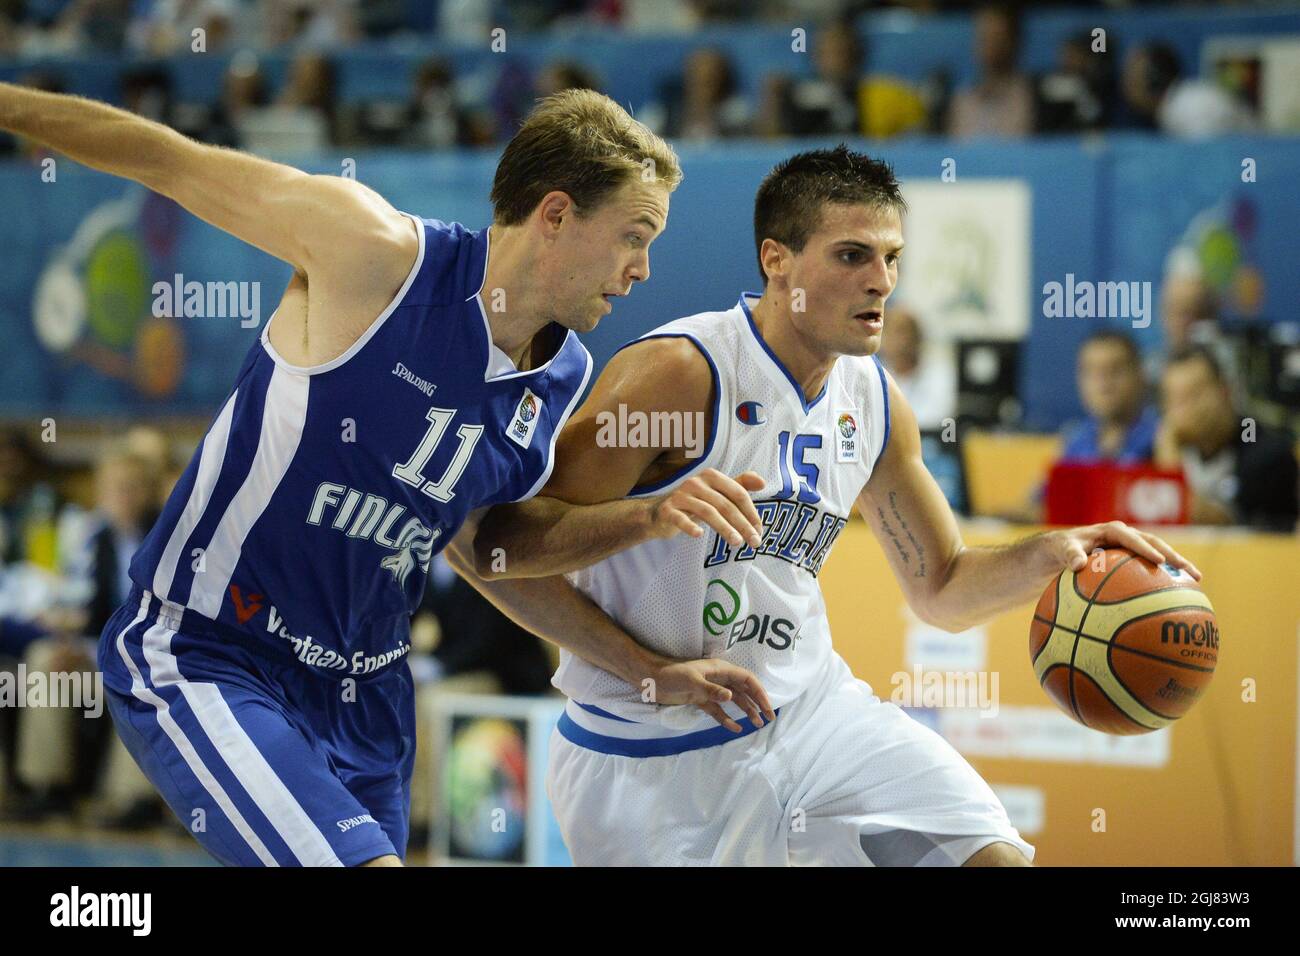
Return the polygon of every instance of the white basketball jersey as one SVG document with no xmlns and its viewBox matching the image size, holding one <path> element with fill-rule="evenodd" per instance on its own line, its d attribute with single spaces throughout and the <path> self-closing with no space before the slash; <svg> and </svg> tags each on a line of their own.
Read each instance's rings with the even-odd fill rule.
<svg viewBox="0 0 1300 956">
<path fill-rule="evenodd" d="M 634 489 L 632 496 L 657 495 L 671 489 L 708 466 L 732 476 L 751 469 L 764 477 L 766 487 L 752 495 L 765 528 L 761 546 L 734 548 L 709 528 L 701 539 L 684 535 L 642 543 L 567 577 L 644 646 L 676 658 L 722 657 L 756 673 L 776 708 L 793 700 L 809 686 L 832 653 L 828 619 L 817 576 L 887 441 L 889 416 L 883 369 L 875 358 L 843 357 L 835 362 L 821 394 L 810 402 L 760 336 L 749 311 L 759 297 L 747 292 L 731 310 L 697 314 L 666 324 L 642 338 L 682 336 L 691 339 L 710 362 L 716 389 L 711 431 L 704 454 L 664 482 Z M 713 721 L 694 707 L 656 707 L 647 692 L 563 650 L 553 684 L 590 713 L 604 712 L 622 720 L 677 729 L 715 726 Z"/>
</svg>

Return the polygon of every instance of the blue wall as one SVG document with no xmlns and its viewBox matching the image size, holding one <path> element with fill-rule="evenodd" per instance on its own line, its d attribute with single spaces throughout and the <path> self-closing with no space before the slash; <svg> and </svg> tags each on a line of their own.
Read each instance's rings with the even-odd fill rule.
<svg viewBox="0 0 1300 956">
<path fill-rule="evenodd" d="M 858 144 L 892 161 L 903 179 L 938 179 L 944 157 L 956 158 L 960 178 L 1021 177 L 1032 189 L 1031 330 L 1027 338 L 1021 390 L 1030 427 L 1054 428 L 1077 411 L 1071 371 L 1076 344 L 1101 321 L 1041 316 L 1042 286 L 1073 272 L 1079 279 L 1151 281 L 1157 292 L 1166 256 L 1196 216 L 1219 203 L 1238 203 L 1250 225 L 1236 237 L 1235 254 L 1260 273 L 1265 291 L 1262 319 L 1296 321 L 1300 295 L 1295 233 L 1300 213 L 1300 139 L 1252 138 L 1187 145 L 1135 136 L 1085 146 L 1078 141 L 970 145 L 917 141 L 902 145 Z M 123 196 L 146 196 L 139 187 L 62 162 L 56 183 L 41 183 L 35 166 L 0 165 L 0 209 L 23 230 L 6 246 L 0 280 L 0 321 L 9 347 L 0 355 L 0 414 L 211 413 L 220 402 L 257 330 L 242 328 L 235 318 L 177 318 L 186 358 L 179 389 L 151 398 L 125 378 L 96 371 L 93 355 L 131 357 L 138 335 L 112 343 L 112 331 L 136 323 L 121 304 L 131 291 L 128 262 L 139 262 L 146 289 L 180 271 L 188 281 L 260 281 L 264 322 L 288 279 L 288 267 L 152 197 L 124 231 L 135 256 L 104 262 L 111 281 L 90 300 L 107 318 L 89 325 L 74 349 L 55 355 L 41 345 L 33 330 L 33 293 L 39 276 L 93 208 Z M 741 290 L 758 288 L 750 223 L 753 193 L 766 170 L 794 149 L 789 145 L 743 143 L 680 151 L 687 179 L 673 197 L 669 228 L 652 249 L 652 275 L 584 340 L 601 364 L 617 346 L 654 326 L 684 314 L 732 305 Z M 489 221 L 488 194 L 496 153 L 356 156 L 358 177 L 403 210 L 480 227 Z M 1135 333 L 1145 350 L 1160 346 L 1159 319 Z M 1241 182 L 1242 157 L 1257 161 L 1258 182 Z M 340 165 L 319 157 L 303 167 L 337 174 Z"/>
</svg>

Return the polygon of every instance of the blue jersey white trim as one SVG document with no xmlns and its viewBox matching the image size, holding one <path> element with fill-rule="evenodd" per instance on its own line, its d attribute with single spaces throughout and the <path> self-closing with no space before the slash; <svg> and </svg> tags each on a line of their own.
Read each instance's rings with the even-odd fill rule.
<svg viewBox="0 0 1300 956">
<path fill-rule="evenodd" d="M 551 474 L 556 436 L 575 408 L 591 374 L 592 359 L 572 331 L 553 326 L 543 332 L 551 352 L 536 369 L 493 372 L 506 357 L 494 346 L 480 294 L 486 281 L 490 232 L 411 216 L 420 231 L 416 258 L 399 291 L 355 343 L 332 361 L 295 367 L 275 351 L 264 328 L 246 355 L 235 384 L 130 567 L 131 581 L 181 612 L 192 630 L 226 634 L 298 660 L 314 672 L 336 677 L 371 674 L 409 653 L 409 617 L 419 602 L 432 556 L 456 534 L 471 510 L 531 497 Z M 108 675 L 125 692 L 131 684 L 128 673 Z"/>
</svg>

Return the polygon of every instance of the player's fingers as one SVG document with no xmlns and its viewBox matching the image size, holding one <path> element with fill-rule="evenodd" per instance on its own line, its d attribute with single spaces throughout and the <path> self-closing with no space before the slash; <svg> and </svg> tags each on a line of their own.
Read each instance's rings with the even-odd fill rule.
<svg viewBox="0 0 1300 956">
<path fill-rule="evenodd" d="M 704 533 L 692 517 L 681 510 L 666 504 L 659 514 L 679 530 L 693 537 L 701 537 Z"/>
<path fill-rule="evenodd" d="M 1077 539 L 1071 537 L 1067 539 L 1064 556 L 1066 565 L 1070 570 L 1076 573 L 1083 570 L 1087 563 L 1087 554 Z"/>
<path fill-rule="evenodd" d="M 1144 535 L 1133 528 L 1120 522 L 1111 522 L 1106 526 L 1110 540 L 1157 564 L 1162 563 L 1166 556 L 1150 543 Z"/>
<path fill-rule="evenodd" d="M 764 723 L 760 709 L 751 696 L 742 689 L 736 687 L 733 691 L 733 702 L 742 709 L 755 727 L 762 727 Z"/>
<path fill-rule="evenodd" d="M 761 521 L 748 494 L 740 485 L 721 473 L 714 472 L 693 492 L 698 498 L 709 503 L 752 547 L 760 545 Z"/>
<path fill-rule="evenodd" d="M 729 669 L 724 673 L 714 673 L 709 675 L 710 679 L 724 684 L 737 692 L 743 692 L 753 699 L 768 720 L 775 720 L 776 715 L 764 688 L 756 676 L 749 671 L 736 665 L 722 663 Z"/>
<path fill-rule="evenodd" d="M 735 547 L 742 547 L 745 542 L 745 537 L 732 523 L 722 516 L 712 502 L 700 496 L 706 492 L 701 492 L 679 503 L 678 507 L 684 512 L 702 521 Z"/>
<path fill-rule="evenodd" d="M 722 517 L 730 523 L 752 547 L 757 548 L 761 542 L 762 523 L 747 492 L 732 480 L 725 477 L 725 490 L 710 487 L 707 492 L 710 501 Z"/>
<path fill-rule="evenodd" d="M 1203 575 L 1196 566 L 1178 552 L 1159 536 L 1145 532 L 1139 532 L 1142 536 L 1146 540 L 1161 553 L 1167 562 L 1188 572 L 1198 581 L 1203 580 Z"/>
<path fill-rule="evenodd" d="M 760 490 L 765 486 L 764 480 L 754 472 L 745 472 L 733 479 L 720 473 L 714 487 L 721 491 L 740 512 L 758 534 L 762 533 L 762 521 L 749 492 Z M 747 484 L 740 479 L 746 479 Z"/>
<path fill-rule="evenodd" d="M 728 716 L 718 704 L 714 703 L 700 704 L 699 708 L 729 730 L 739 733 L 742 729 L 738 723 Z"/>
</svg>

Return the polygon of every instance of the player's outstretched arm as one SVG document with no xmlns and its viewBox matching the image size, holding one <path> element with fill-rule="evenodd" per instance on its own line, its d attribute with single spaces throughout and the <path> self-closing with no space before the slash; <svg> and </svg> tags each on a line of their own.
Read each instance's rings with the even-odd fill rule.
<svg viewBox="0 0 1300 956">
<path fill-rule="evenodd" d="M 201 219 L 290 264 L 306 275 L 347 262 L 353 270 L 387 288 L 408 273 L 419 243 L 410 222 L 374 192 L 349 179 L 311 174 L 234 150 L 198 143 L 163 125 L 98 101 L 0 83 L 0 128 L 24 136 L 91 168 L 130 179 L 170 198 Z"/>
<path fill-rule="evenodd" d="M 684 534 L 700 537 L 707 525 L 735 546 L 760 543 L 761 523 L 748 492 L 763 488 L 763 478 L 752 471 L 733 478 L 711 469 L 702 469 L 668 494 L 620 501 L 636 486 L 668 476 L 702 452 L 714 384 L 707 361 L 688 339 L 655 338 L 629 346 L 610 360 L 583 406 L 576 412 L 557 441 L 553 475 L 540 496 L 524 502 L 494 507 L 483 520 L 474 544 L 476 567 L 482 577 L 534 577 L 566 573 L 648 540 Z M 695 447 L 673 444 L 672 428 L 658 429 L 659 442 L 640 441 L 612 426 L 638 415 L 665 416 L 660 421 L 692 419 Z M 675 437 L 682 440 L 687 430 L 678 428 Z"/>
<path fill-rule="evenodd" d="M 890 443 L 858 500 L 858 507 L 880 542 L 912 610 L 926 622 L 954 633 L 976 625 L 1002 612 L 1037 599 L 1047 582 L 1066 568 L 1082 570 L 1092 549 L 1109 546 L 1124 547 L 1155 562 L 1169 562 L 1200 578 L 1200 572 L 1160 538 L 1116 522 L 1037 534 L 1013 544 L 995 547 L 966 547 L 962 542 L 957 522 L 942 492 L 922 461 L 920 436 L 914 414 L 892 378 L 888 377 L 891 424 Z"/>
<path fill-rule="evenodd" d="M 560 576 L 521 580 L 485 579 L 475 572 L 472 543 L 479 514 L 475 513 L 444 551 L 453 568 L 501 611 L 526 630 L 622 678 L 652 701 L 664 705 L 693 705 L 736 733 L 742 728 L 722 710 L 721 704 L 733 700 L 758 726 L 776 716 L 760 683 L 750 671 L 720 659 L 677 660 L 659 655 L 641 646 L 599 607 Z"/>
</svg>

